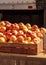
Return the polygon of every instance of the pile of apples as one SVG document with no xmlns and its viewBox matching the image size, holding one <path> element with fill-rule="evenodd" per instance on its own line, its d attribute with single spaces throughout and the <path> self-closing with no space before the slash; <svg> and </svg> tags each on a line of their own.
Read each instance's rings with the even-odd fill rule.
<svg viewBox="0 0 46 65">
<path fill-rule="evenodd" d="M 0 24 L 0 42 L 7 43 L 5 42 L 10 43 L 16 43 L 20 44 L 18 43 L 25 44 L 36 44 L 40 42 L 41 40 L 42 38 L 43 40 L 43 33 L 45 33 L 46 31 L 46 29 L 42 27 L 40 28 L 36 25 L 32 25 L 31 27 L 30 23 L 25 24 L 21 22 L 19 23 L 15 23 L 17 22 L 13 23 L 13 24 L 8 21 L 1 21 Z"/>
</svg>

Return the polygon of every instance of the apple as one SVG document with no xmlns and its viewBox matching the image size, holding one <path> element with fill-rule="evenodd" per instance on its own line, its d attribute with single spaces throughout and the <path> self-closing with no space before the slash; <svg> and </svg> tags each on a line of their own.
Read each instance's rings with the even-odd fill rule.
<svg viewBox="0 0 46 65">
<path fill-rule="evenodd" d="M 32 39 L 37 37 L 35 36 L 37 35 L 32 34 L 30 36 Z"/>
<path fill-rule="evenodd" d="M 10 22 L 6 22 L 6 29 L 9 30 L 11 29 L 11 23 Z"/>
<path fill-rule="evenodd" d="M 33 39 L 33 42 L 36 44 L 40 43 L 41 39 L 40 41 L 40 38 L 37 37 Z"/>
<path fill-rule="evenodd" d="M 8 21 L 4 21 L 7 28 L 8 25 L 8 27 L 13 23 L 11 23 Z"/>
<path fill-rule="evenodd" d="M 23 39 L 27 39 L 27 35 L 25 34 L 21 35 L 25 38 Z"/>
<path fill-rule="evenodd" d="M 13 23 L 15 24 L 15 29 L 18 30 L 20 29 L 19 25 L 17 23 Z"/>
<path fill-rule="evenodd" d="M 28 29 L 21 21 L 19 24 L 20 29 L 24 31 L 25 33 L 29 30 Z"/>
<path fill-rule="evenodd" d="M 5 32 L 9 33 L 12 33 L 12 30 L 8 30 Z"/>
<path fill-rule="evenodd" d="M 20 28 L 21 30 L 25 25 L 21 22 L 18 24 Z"/>
<path fill-rule="evenodd" d="M 22 29 L 27 28 L 21 21 L 19 24 L 20 29 Z"/>
<path fill-rule="evenodd" d="M 18 36 L 17 39 L 18 43 L 23 43 L 24 41 L 24 37 L 22 36 Z"/>
<path fill-rule="evenodd" d="M 5 31 L 6 31 L 6 27 L 4 26 L 2 26 L 1 29 Z"/>
<path fill-rule="evenodd" d="M 28 42 L 31 42 L 31 37 L 27 37 Z"/>
<path fill-rule="evenodd" d="M 11 30 L 9 30 L 5 33 L 11 36 L 12 34 Z"/>
<path fill-rule="evenodd" d="M 18 38 L 14 35 L 13 34 L 10 38 L 10 41 L 12 41 L 16 43 L 17 39 Z"/>
<path fill-rule="evenodd" d="M 1 37 L 5 38 L 6 41 L 6 35 L 4 35 L 4 34 L 0 32 L 0 37 Z"/>
<path fill-rule="evenodd" d="M 36 33 L 31 31 L 28 31 L 27 34 L 27 36 L 31 37 L 32 39 L 37 37 Z"/>
<path fill-rule="evenodd" d="M 4 35 L 2 37 L 6 38 L 4 39 L 7 40 L 6 35 L 2 34 Z"/>
<path fill-rule="evenodd" d="M 15 29 L 15 24 L 11 24 L 10 29 L 13 30 Z"/>
<path fill-rule="evenodd" d="M 24 28 L 23 29 L 24 33 L 27 33 L 28 32 L 28 28 L 26 27 Z"/>
<path fill-rule="evenodd" d="M 26 34 L 28 36 L 30 36 L 32 33 L 31 29 L 30 31 L 29 29 Z"/>
<path fill-rule="evenodd" d="M 5 26 L 5 22 L 3 21 L 1 21 L 0 24 L 0 26 Z"/>
<path fill-rule="evenodd" d="M 6 30 L 11 30 L 12 29 L 11 25 L 7 25 L 6 28 Z"/>
<path fill-rule="evenodd" d="M 12 43 L 14 42 L 9 40 L 8 43 Z"/>
<path fill-rule="evenodd" d="M 28 43 L 30 44 L 36 44 L 32 41 L 30 42 Z"/>
<path fill-rule="evenodd" d="M 28 22 L 26 25 L 26 27 L 29 29 L 27 30 L 31 30 L 31 26 Z"/>
<path fill-rule="evenodd" d="M 36 28 L 36 33 L 40 32 L 40 31 L 39 27 L 37 30 Z"/>
<path fill-rule="evenodd" d="M 6 21 L 4 21 L 6 25 L 8 24 L 12 24 L 10 22 L 5 20 Z"/>
<path fill-rule="evenodd" d="M 42 38 L 43 38 L 43 34 L 40 32 L 38 32 L 37 35 L 37 37 Z"/>
<path fill-rule="evenodd" d="M 46 28 L 41 27 L 40 30 L 41 33 L 45 33 L 46 32 Z"/>
<path fill-rule="evenodd" d="M 4 37 L 0 37 L 0 42 L 1 42 L 5 43 L 6 41 Z"/>
<path fill-rule="evenodd" d="M 32 31 L 36 31 L 37 28 L 38 30 L 38 26 L 37 25 L 33 25 L 31 29 Z"/>
<path fill-rule="evenodd" d="M 3 35 L 2 31 L 1 33 L 0 31 L 0 37 L 4 36 Z"/>
<path fill-rule="evenodd" d="M 6 28 L 5 29 L 2 27 L 0 27 L 0 32 L 3 32 L 1 33 L 5 32 Z"/>
<path fill-rule="evenodd" d="M 19 36 L 24 35 L 24 34 L 23 30 L 19 30 L 18 33 Z"/>
<path fill-rule="evenodd" d="M 24 39 L 23 44 L 28 44 L 29 43 L 26 39 L 25 41 Z"/>
<path fill-rule="evenodd" d="M 12 33 L 6 33 L 6 37 L 8 41 L 12 35 Z"/>
<path fill-rule="evenodd" d="M 32 39 L 37 37 L 37 36 L 36 32 L 32 32 L 31 37 Z"/>
<path fill-rule="evenodd" d="M 16 36 L 18 35 L 18 31 L 16 30 L 12 30 L 12 34 Z"/>
</svg>

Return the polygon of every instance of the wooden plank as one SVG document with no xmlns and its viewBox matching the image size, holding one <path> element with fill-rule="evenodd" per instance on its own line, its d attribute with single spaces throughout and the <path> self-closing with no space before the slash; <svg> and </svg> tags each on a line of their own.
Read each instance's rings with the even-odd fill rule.
<svg viewBox="0 0 46 65">
<path fill-rule="evenodd" d="M 27 60 L 20 60 L 20 65 L 25 65 L 26 61 Z"/>
<path fill-rule="evenodd" d="M 41 40 L 40 43 L 34 44 L 27 44 L 15 43 L 9 44 L 11 43 L 0 43 L 0 52 L 9 53 L 10 53 L 23 54 L 27 54 L 31 55 L 29 54 L 36 55 L 42 52 L 43 50 L 43 40 Z"/>
<path fill-rule="evenodd" d="M 0 65 L 46 65 L 46 54 L 42 53 L 37 55 L 28 55 L 16 54 L 10 54 L 4 53 L 0 53 Z"/>
</svg>

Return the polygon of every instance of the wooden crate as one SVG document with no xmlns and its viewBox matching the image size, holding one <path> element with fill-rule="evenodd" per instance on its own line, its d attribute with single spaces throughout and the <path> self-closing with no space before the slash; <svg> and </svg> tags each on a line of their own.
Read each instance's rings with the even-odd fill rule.
<svg viewBox="0 0 46 65">
<path fill-rule="evenodd" d="M 43 46 L 44 53 L 46 53 L 46 33 L 42 34 L 44 35 Z"/>
<path fill-rule="evenodd" d="M 0 52 L 9 53 L 10 53 L 23 54 L 31 54 L 35 55 L 42 52 L 43 50 L 43 40 L 41 40 L 39 44 L 26 44 L 14 43 L 10 44 L 12 43 L 0 43 Z"/>
</svg>

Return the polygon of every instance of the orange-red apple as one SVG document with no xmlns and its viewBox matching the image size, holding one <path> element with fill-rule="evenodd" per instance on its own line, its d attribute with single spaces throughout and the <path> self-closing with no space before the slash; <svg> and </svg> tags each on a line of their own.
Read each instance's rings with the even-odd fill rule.
<svg viewBox="0 0 46 65">
<path fill-rule="evenodd" d="M 20 29 L 19 25 L 17 23 L 13 23 L 15 24 L 15 29 L 18 30 Z"/>
<path fill-rule="evenodd" d="M 37 28 L 38 30 L 38 26 L 37 25 L 33 25 L 31 29 L 32 31 L 36 31 Z"/>
<path fill-rule="evenodd" d="M 16 36 L 18 35 L 18 31 L 16 30 L 12 30 L 12 34 Z"/>
</svg>

